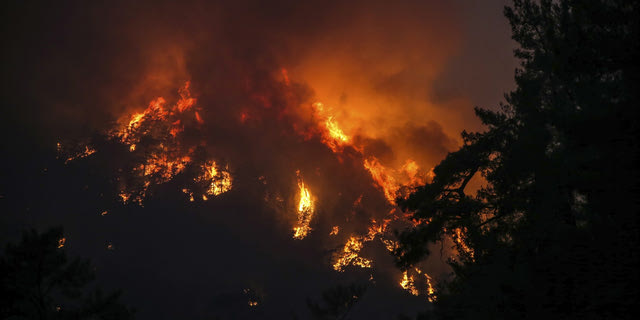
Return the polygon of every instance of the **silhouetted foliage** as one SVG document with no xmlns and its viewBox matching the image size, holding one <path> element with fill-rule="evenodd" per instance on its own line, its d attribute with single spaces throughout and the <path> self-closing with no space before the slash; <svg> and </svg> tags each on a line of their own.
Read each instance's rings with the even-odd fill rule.
<svg viewBox="0 0 640 320">
<path fill-rule="evenodd" d="M 0 263 L 0 275 L 2 284 L 0 304 L 0 313 L 3 319 L 133 319 L 133 312 L 119 302 L 120 292 L 105 295 L 100 289 L 90 290 L 86 287 L 95 279 L 95 274 L 89 261 L 79 258 L 69 259 L 65 252 L 62 228 L 55 228 L 40 234 L 34 230 L 23 233 L 22 241 L 18 245 L 8 244 Z"/>
<path fill-rule="evenodd" d="M 367 289 L 366 285 L 354 284 L 348 286 L 338 285 L 327 290 L 322 293 L 322 297 L 323 305 L 312 301 L 308 298 L 307 303 L 308 307 L 312 314 L 314 319 L 321 319 L 325 320 L 332 319 L 348 319 L 349 313 L 357 302 L 363 296 Z"/>
<path fill-rule="evenodd" d="M 614 0 L 610 1 L 591 0 L 541 1 L 515 0 L 513 6 L 504 9 L 512 27 L 513 39 L 521 45 L 514 53 L 522 62 L 515 74 L 517 88 L 505 96 L 506 102 L 496 111 L 476 108 L 476 114 L 488 128 L 485 132 L 463 134 L 464 146 L 449 155 L 434 169 L 435 179 L 398 203 L 422 223 L 417 227 L 400 234 L 401 245 L 396 254 L 399 267 L 406 268 L 428 255 L 427 243 L 453 238 L 460 256 L 450 261 L 455 276 L 441 293 L 429 318 L 450 319 L 480 318 L 485 319 L 559 318 L 564 319 L 628 318 L 638 296 L 638 217 L 638 101 L 640 5 L 635 1 Z M 465 190 L 470 180 L 478 174 L 487 184 L 473 195 Z"/>
</svg>

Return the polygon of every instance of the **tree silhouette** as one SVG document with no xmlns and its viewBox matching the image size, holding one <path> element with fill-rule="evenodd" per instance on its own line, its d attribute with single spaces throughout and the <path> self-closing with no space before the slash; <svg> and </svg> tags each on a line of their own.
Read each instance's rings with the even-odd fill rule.
<svg viewBox="0 0 640 320">
<path fill-rule="evenodd" d="M 352 284 L 348 286 L 339 285 L 325 290 L 322 294 L 323 305 L 315 302 L 309 299 L 307 301 L 307 305 L 312 314 L 314 319 L 348 319 L 349 313 L 353 307 L 366 291 L 366 285 Z"/>
<path fill-rule="evenodd" d="M 4 319 L 133 319 L 133 312 L 119 302 L 120 292 L 105 295 L 100 289 L 90 291 L 87 287 L 96 276 L 89 261 L 79 258 L 68 259 L 64 249 L 63 228 L 53 228 L 41 234 L 34 230 L 25 232 L 19 245 L 8 244 L 0 263 L 0 275 L 2 283 L 0 306 L 0 313 Z"/>
<path fill-rule="evenodd" d="M 589 0 L 543 1 L 515 0 L 512 7 L 505 7 L 505 14 L 511 23 L 513 38 L 520 46 L 514 53 L 522 62 L 515 74 L 517 88 L 505 96 L 506 101 L 497 112 L 476 108 L 476 114 L 488 128 L 485 132 L 463 133 L 464 146 L 449 155 L 434 169 L 435 176 L 432 182 L 418 189 L 406 200 L 397 200 L 403 209 L 412 213 L 420 226 L 400 233 L 400 248 L 395 252 L 399 267 L 406 268 L 428 255 L 427 243 L 453 238 L 459 256 L 451 261 L 455 276 L 440 294 L 430 318 L 452 319 L 477 318 L 505 319 L 522 318 L 558 318 L 571 319 L 628 318 L 638 295 L 636 264 L 638 264 L 638 144 L 638 69 L 640 5 L 636 2 L 618 0 L 610 1 Z M 479 174 L 487 183 L 475 194 L 470 194 L 467 187 L 470 180 Z"/>
</svg>

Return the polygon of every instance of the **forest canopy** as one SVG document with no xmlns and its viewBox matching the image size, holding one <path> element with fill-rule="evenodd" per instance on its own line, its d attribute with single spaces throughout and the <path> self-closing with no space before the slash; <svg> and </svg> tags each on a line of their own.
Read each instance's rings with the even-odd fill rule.
<svg viewBox="0 0 640 320">
<path fill-rule="evenodd" d="M 561 318 L 566 319 L 627 318 L 638 297 L 638 252 L 638 73 L 637 68 L 640 6 L 636 1 L 535 1 L 517 0 L 503 10 L 512 27 L 512 38 L 520 45 L 514 52 L 521 64 L 515 73 L 516 89 L 505 95 L 506 103 L 500 105 L 498 110 L 476 108 L 476 113 L 488 130 L 481 132 L 463 132 L 464 146 L 448 155 L 434 170 L 435 179 L 398 203 L 420 224 L 400 234 L 401 245 L 395 253 L 399 267 L 407 268 L 429 255 L 428 244 L 453 239 L 459 256 L 451 261 L 454 277 L 444 282 L 430 319 L 488 319 Z M 479 174 L 486 183 L 475 194 L 466 189 L 470 180 Z"/>
</svg>

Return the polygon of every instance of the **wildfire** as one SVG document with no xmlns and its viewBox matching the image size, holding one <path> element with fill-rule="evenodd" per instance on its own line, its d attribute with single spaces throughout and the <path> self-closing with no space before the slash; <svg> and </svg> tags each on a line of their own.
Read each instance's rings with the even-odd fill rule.
<svg viewBox="0 0 640 320">
<path fill-rule="evenodd" d="M 474 258 L 474 252 L 472 248 L 468 246 L 464 239 L 465 239 L 465 230 L 464 230 L 460 228 L 455 228 L 455 233 L 452 238 L 459 248 L 472 259 Z"/>
<path fill-rule="evenodd" d="M 432 278 L 426 273 L 423 273 L 418 267 L 413 270 L 407 270 L 403 271 L 402 277 L 399 283 L 401 287 L 410 293 L 415 296 L 420 296 L 420 291 L 419 286 L 426 291 L 426 297 L 429 302 L 434 302 L 437 298 L 432 282 Z M 425 280 L 424 284 L 420 284 L 415 279 L 414 275 L 416 276 L 421 275 L 425 275 Z M 410 272 L 414 274 L 410 274 Z"/>
<path fill-rule="evenodd" d="M 211 161 L 202 166 L 203 172 L 201 176 L 196 178 L 196 181 L 210 181 L 209 186 L 206 191 L 206 194 L 213 196 L 217 196 L 228 191 L 232 189 L 232 179 L 227 166 L 225 169 L 221 169 L 216 163 L 215 161 Z M 203 200 L 207 201 L 206 195 L 203 195 Z"/>
<path fill-rule="evenodd" d="M 186 125 L 198 126 L 204 123 L 196 106 L 197 100 L 192 97 L 190 90 L 190 82 L 186 82 L 184 86 L 178 90 L 179 98 L 173 105 L 169 105 L 165 97 L 157 97 L 150 102 L 145 110 L 132 114 L 121 126 L 110 133 L 111 138 L 119 141 L 128 146 L 129 151 L 145 155 L 140 163 L 134 167 L 132 174 L 141 178 L 139 182 L 125 183 L 120 191 L 119 196 L 123 203 L 135 202 L 141 206 L 149 187 L 170 181 L 177 175 L 185 171 L 193 162 L 194 146 L 188 146 L 180 139 Z M 227 168 L 221 168 L 215 161 L 209 160 L 201 165 L 202 173 L 193 180 L 198 184 L 207 183 L 207 187 L 201 196 L 203 200 L 207 200 L 209 196 L 217 196 L 232 189 L 232 178 Z M 189 195 L 189 200 L 194 201 L 194 192 L 187 188 L 183 188 L 183 192 Z M 144 138 L 152 138 L 145 141 Z"/>
<path fill-rule="evenodd" d="M 350 137 L 346 135 L 335 120 L 333 115 L 329 115 L 323 103 L 319 102 L 313 103 L 313 107 L 319 117 L 322 124 L 321 131 L 322 142 L 330 148 L 333 152 L 337 152 L 345 145 L 349 144 L 350 140 Z"/>
<path fill-rule="evenodd" d="M 407 271 L 405 270 L 403 273 L 402 279 L 401 279 L 400 283 L 399 283 L 402 288 L 410 292 L 412 295 L 417 296 L 419 295 L 419 291 L 417 289 L 415 285 L 414 277 L 413 276 L 409 276 Z"/>
<path fill-rule="evenodd" d="M 422 175 L 419 171 L 419 167 L 415 161 L 408 159 L 400 170 L 396 170 L 383 166 L 377 158 L 372 156 L 366 159 L 365 158 L 363 165 L 370 173 L 375 182 L 382 190 L 386 198 L 390 203 L 395 204 L 395 199 L 399 196 L 406 196 L 408 192 L 401 193 L 401 188 L 409 189 L 426 183 L 428 174 Z"/>
<path fill-rule="evenodd" d="M 309 226 L 314 214 L 314 202 L 312 198 L 311 193 L 305 185 L 302 179 L 299 170 L 296 172 L 298 179 L 299 197 L 299 201 L 297 211 L 297 225 L 293 229 L 294 233 L 293 238 L 296 239 L 304 239 L 308 234 L 311 230 L 310 226 Z"/>
<path fill-rule="evenodd" d="M 85 158 L 97 152 L 95 149 L 87 145 L 83 145 L 80 149 L 72 150 L 64 150 L 63 146 L 59 141 L 56 145 L 57 152 L 58 154 L 58 158 L 62 157 L 65 158 L 64 164 L 66 164 L 72 161 L 79 159 Z"/>
<path fill-rule="evenodd" d="M 435 295 L 435 290 L 433 286 L 431 281 L 432 281 L 431 277 L 425 273 L 427 288 L 427 298 L 429 302 L 434 302 L 437 298 L 436 293 Z"/>
<path fill-rule="evenodd" d="M 333 269 L 340 272 L 344 271 L 344 268 L 350 265 L 357 266 L 363 268 L 372 268 L 372 260 L 365 258 L 361 257 L 359 254 L 363 246 L 363 238 L 359 237 L 351 236 L 345 244 L 341 252 L 338 253 L 333 264 Z"/>
<path fill-rule="evenodd" d="M 118 126 L 109 132 L 110 139 L 124 145 L 136 160 L 130 172 L 122 173 L 131 175 L 118 180 L 120 184 L 118 195 L 122 203 L 134 203 L 141 206 L 148 192 L 153 192 L 153 186 L 170 181 L 180 174 L 194 174 L 185 180 L 187 185 L 178 186 L 191 203 L 201 199 L 205 201 L 232 190 L 234 181 L 227 164 L 218 162 L 208 158 L 203 159 L 195 149 L 205 145 L 205 140 L 189 144 L 184 134 L 185 128 L 200 128 L 204 123 L 202 109 L 196 106 L 197 100 L 190 94 L 190 83 L 186 82 L 178 91 L 179 99 L 172 104 L 163 97 L 156 97 L 142 110 L 124 117 Z M 355 164 L 365 169 L 390 206 L 395 208 L 395 199 L 409 194 L 406 190 L 426 183 L 430 173 L 424 172 L 414 160 L 408 158 L 402 167 L 392 167 L 366 152 L 361 139 L 347 135 L 341 126 L 339 120 L 344 124 L 344 118 L 340 118 L 321 102 L 312 103 L 314 121 L 304 136 L 315 136 L 336 155 L 346 154 L 356 159 Z M 340 230 L 348 237 L 332 257 L 332 268 L 340 273 L 350 266 L 362 268 L 372 268 L 375 261 L 360 255 L 366 243 L 379 239 L 388 251 L 393 252 L 399 247 L 391 234 L 389 225 L 394 221 L 407 221 L 406 217 L 398 214 L 399 210 L 392 209 L 382 218 L 370 219 L 365 233 L 346 233 L 341 225 L 333 225 L 328 235 L 338 239 L 342 237 Z M 296 220 L 293 226 L 293 239 L 305 239 L 312 230 L 311 223 L 315 214 L 316 200 L 297 169 Z M 422 272 L 417 269 L 403 272 L 399 285 L 415 296 L 425 287 L 429 301 L 436 299 L 430 276 L 425 273 L 426 283 L 416 280 Z M 86 157 L 97 151 L 84 144 L 82 149 L 63 158 L 66 162 Z M 473 257 L 473 252 L 465 246 L 463 230 L 457 229 L 454 241 Z M 250 111 L 242 111 L 239 122 L 244 123 L 258 117 Z M 356 207 L 363 209 L 363 194 L 353 202 L 353 213 L 356 214 Z M 284 199 L 291 199 L 276 192 L 274 198 L 287 209 Z M 288 88 L 291 84 L 287 71 L 282 68 L 282 76 Z M 257 98 L 263 99 L 265 107 L 271 106 L 271 101 L 258 94 Z M 258 306 L 258 301 L 251 299 L 248 303 L 250 307 Z M 266 185 L 266 178 L 262 175 L 258 180 Z M 109 242 L 106 249 L 113 250 L 113 245 Z M 58 247 L 65 246 L 63 237 Z M 58 142 L 58 151 L 62 150 L 62 145 Z"/>
</svg>

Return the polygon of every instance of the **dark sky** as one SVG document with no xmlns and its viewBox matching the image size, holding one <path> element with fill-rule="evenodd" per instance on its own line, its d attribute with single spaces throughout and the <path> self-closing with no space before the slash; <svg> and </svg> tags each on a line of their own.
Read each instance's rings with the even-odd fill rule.
<svg viewBox="0 0 640 320">
<path fill-rule="evenodd" d="M 414 159 L 423 171 L 429 169 L 460 143 L 459 131 L 482 129 L 473 115 L 473 106 L 495 107 L 513 84 L 514 61 L 509 27 L 502 15 L 503 1 L 393 1 L 250 1 L 221 3 L 200 1 L 10 2 L 3 5 L 2 98 L 2 161 L 0 195 L 1 242 L 16 240 L 23 228 L 64 225 L 70 254 L 91 258 L 97 268 L 99 283 L 108 288 L 123 288 L 125 302 L 138 308 L 138 319 L 287 318 L 295 314 L 307 318 L 305 298 L 317 299 L 322 291 L 339 283 L 366 282 L 371 286 L 354 311 L 354 318 L 390 318 L 400 313 L 411 314 L 429 306 L 424 297 L 413 297 L 397 285 L 399 274 L 380 242 L 371 242 L 362 252 L 375 260 L 374 270 L 349 269 L 339 274 L 330 267 L 331 252 L 342 245 L 348 233 L 363 233 L 371 218 L 381 219 L 391 208 L 362 165 L 363 157 L 374 156 L 390 168 L 400 168 L 406 159 Z M 172 102 L 188 80 L 205 124 L 194 131 L 186 130 L 180 148 L 197 145 L 218 162 L 228 164 L 234 179 L 234 189 L 208 201 L 189 202 L 180 190 L 189 177 L 185 174 L 152 188 L 143 206 L 118 203 L 113 181 L 127 174 L 117 170 L 135 158 L 105 139 L 105 134 L 132 113 L 142 111 L 152 99 L 161 96 Z M 340 155 L 331 151 L 318 137 L 304 138 L 299 132 L 313 124 L 312 102 L 325 102 L 346 134 L 353 138 L 364 151 L 346 148 Z M 302 240 L 291 239 L 292 208 L 295 204 L 296 182 L 295 170 L 300 170 L 316 199 L 317 213 L 310 236 Z M 98 150 L 95 155 L 66 164 L 56 155 L 56 142 L 71 146 L 89 143 Z M 437 256 L 423 268 L 436 277 L 447 270 Z M 339 237 L 328 237 L 331 225 L 344 225 Z M 282 204 L 265 201 L 266 195 L 283 197 Z M 248 308 L 247 299 L 259 299 L 259 307 Z M 364 195 L 360 208 L 351 206 L 360 195 Z M 284 68 L 291 84 L 284 86 Z M 249 115 L 248 121 L 239 121 L 241 114 Z"/>
</svg>

